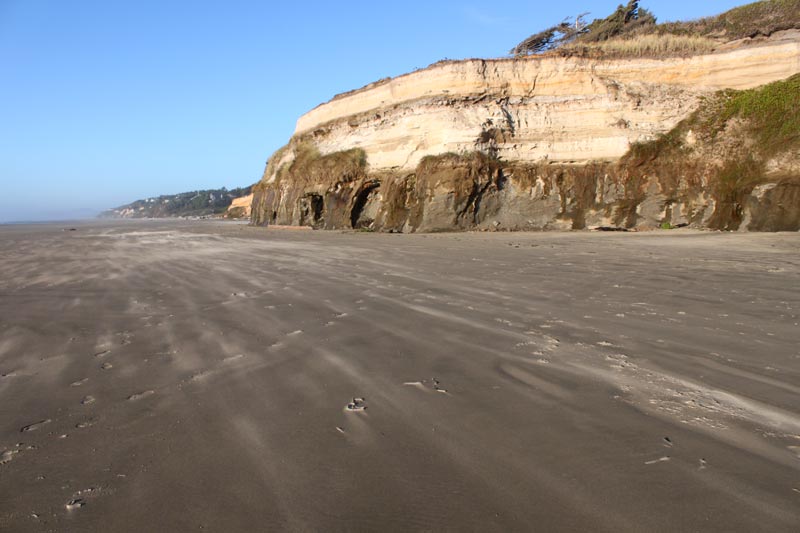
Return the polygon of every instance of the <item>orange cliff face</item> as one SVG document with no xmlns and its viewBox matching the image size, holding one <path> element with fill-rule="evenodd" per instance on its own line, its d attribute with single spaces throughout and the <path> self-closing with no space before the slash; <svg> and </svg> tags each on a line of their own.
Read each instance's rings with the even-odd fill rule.
<svg viewBox="0 0 800 533">
<path fill-rule="evenodd" d="M 248 195 L 234 199 L 228 209 L 226 215 L 229 218 L 250 218 L 252 209 L 252 204 L 254 195 L 252 193 Z"/>
</svg>

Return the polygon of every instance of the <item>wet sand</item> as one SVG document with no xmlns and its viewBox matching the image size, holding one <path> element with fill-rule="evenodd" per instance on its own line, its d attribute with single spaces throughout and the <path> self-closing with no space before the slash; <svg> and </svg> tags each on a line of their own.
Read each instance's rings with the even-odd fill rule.
<svg viewBox="0 0 800 533">
<path fill-rule="evenodd" d="M 213 222 L 149 222 L 79 224 L 0 227 L 0 530 L 15 531 L 471 530 L 476 531 L 798 531 L 800 512 L 800 235 L 667 232 L 644 234 L 559 233 L 398 235 L 274 230 Z"/>
</svg>

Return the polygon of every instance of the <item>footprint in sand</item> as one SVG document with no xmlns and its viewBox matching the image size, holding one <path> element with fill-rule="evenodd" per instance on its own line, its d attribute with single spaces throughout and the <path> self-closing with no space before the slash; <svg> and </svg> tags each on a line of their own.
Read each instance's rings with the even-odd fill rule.
<svg viewBox="0 0 800 533">
<path fill-rule="evenodd" d="M 367 406 L 365 404 L 365 398 L 361 397 L 354 397 L 352 401 L 347 404 L 345 408 L 348 411 L 362 411 L 366 410 Z"/>
<path fill-rule="evenodd" d="M 10 450 L 4 450 L 0 455 L 0 465 L 5 464 L 11 461 L 20 451 L 12 449 Z"/>
<path fill-rule="evenodd" d="M 197 382 L 201 381 L 210 376 L 213 374 L 213 370 L 206 370 L 195 373 L 189 379 L 189 381 L 193 382 Z"/>
<path fill-rule="evenodd" d="M 142 392 L 130 395 L 127 399 L 129 401 L 136 401 L 145 398 L 154 394 L 154 390 L 147 390 Z"/>
<path fill-rule="evenodd" d="M 46 419 L 22 427 L 19 432 L 28 432 L 37 430 L 41 427 L 45 425 L 50 423 L 51 421 L 50 419 Z"/>
</svg>

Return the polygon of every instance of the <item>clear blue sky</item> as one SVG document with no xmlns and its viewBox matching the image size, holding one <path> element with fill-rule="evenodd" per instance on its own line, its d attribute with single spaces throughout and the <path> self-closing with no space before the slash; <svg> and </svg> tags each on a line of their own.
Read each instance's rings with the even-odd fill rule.
<svg viewBox="0 0 800 533">
<path fill-rule="evenodd" d="M 444 58 L 500 57 L 523 38 L 568 16 L 590 11 L 589 19 L 608 15 L 620 1 L 591 0 L 462 2 L 409 0 L 387 4 L 366 1 L 316 2 L 133 0 L 0 0 L 0 221 L 82 217 L 141 198 L 205 188 L 246 186 L 258 180 L 269 155 L 289 139 L 298 116 L 336 94 L 387 76 L 398 75 Z M 745 0 L 642 0 L 661 21 L 689 19 L 714 14 L 742 4 Z"/>
</svg>

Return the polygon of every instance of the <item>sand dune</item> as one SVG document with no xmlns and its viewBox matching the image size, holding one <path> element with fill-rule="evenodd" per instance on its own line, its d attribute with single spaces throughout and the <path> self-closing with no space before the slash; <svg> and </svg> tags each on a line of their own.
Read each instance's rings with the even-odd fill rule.
<svg viewBox="0 0 800 533">
<path fill-rule="evenodd" d="M 475 531 L 798 531 L 800 509 L 800 235 L 692 233 L 685 230 L 647 234 L 595 234 L 591 233 L 410 235 L 280 231 L 219 222 L 91 222 L 63 232 L 60 225 L 0 226 L 0 531 L 470 530 Z"/>
</svg>

